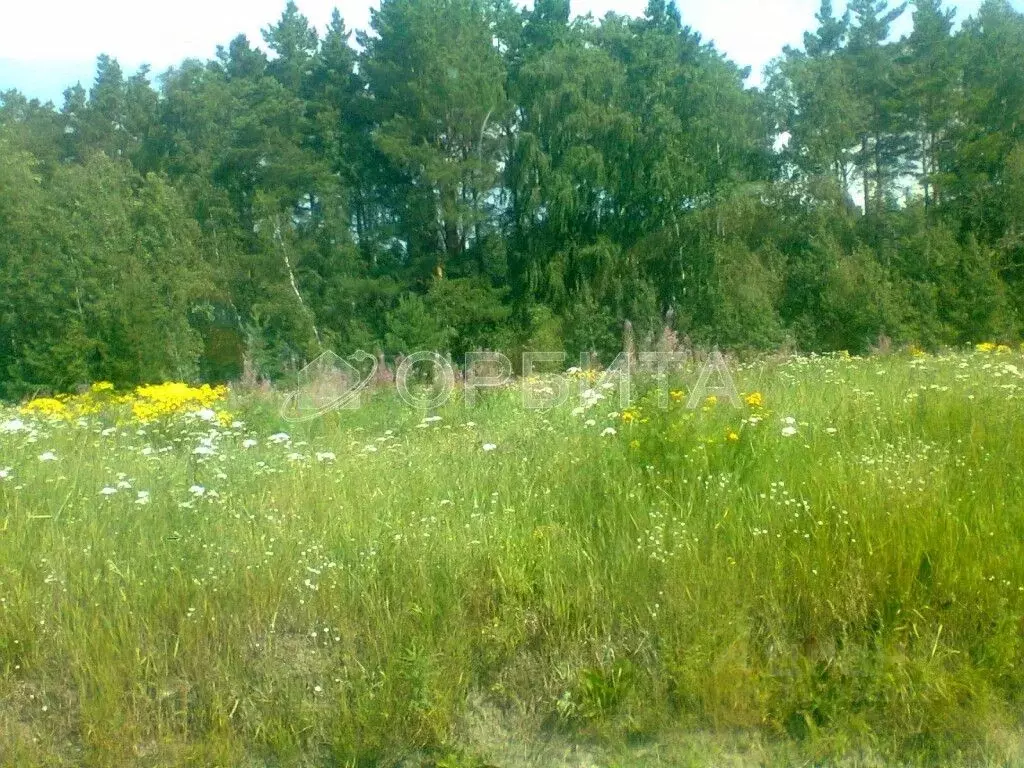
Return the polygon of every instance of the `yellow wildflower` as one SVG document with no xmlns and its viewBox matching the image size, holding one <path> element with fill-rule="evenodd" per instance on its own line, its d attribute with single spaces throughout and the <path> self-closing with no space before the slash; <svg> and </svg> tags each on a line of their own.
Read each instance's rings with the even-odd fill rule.
<svg viewBox="0 0 1024 768">
<path fill-rule="evenodd" d="M 759 408 L 763 406 L 763 395 L 759 392 L 753 392 L 746 396 L 745 401 L 748 406 L 754 408 Z"/>
<path fill-rule="evenodd" d="M 137 420 L 145 422 L 203 408 L 207 408 L 226 397 L 228 389 L 224 386 L 210 387 L 208 383 L 196 388 L 180 382 L 169 382 L 164 384 L 140 386 L 136 389 L 131 404 L 132 413 Z"/>
<path fill-rule="evenodd" d="M 21 412 L 25 414 L 33 414 L 51 417 L 61 417 L 67 415 L 68 409 L 64 402 L 56 398 L 48 397 L 42 397 L 31 400 L 21 407 Z"/>
</svg>

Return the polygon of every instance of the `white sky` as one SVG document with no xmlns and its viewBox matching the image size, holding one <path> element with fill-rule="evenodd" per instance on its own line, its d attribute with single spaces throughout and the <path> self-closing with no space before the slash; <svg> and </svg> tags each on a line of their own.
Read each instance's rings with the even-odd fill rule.
<svg viewBox="0 0 1024 768">
<path fill-rule="evenodd" d="M 94 58 L 101 52 L 116 57 L 127 72 L 147 62 L 156 74 L 187 57 L 212 58 L 218 44 L 226 44 L 240 32 L 261 44 L 260 29 L 278 19 L 286 0 L 178 0 L 166 3 L 153 0 L 0 0 L 0 90 L 15 87 L 32 97 L 59 101 L 64 87 L 80 79 L 87 88 L 92 81 Z M 684 22 L 700 32 L 705 40 L 711 40 L 739 65 L 753 67 L 752 84 L 759 84 L 762 68 L 788 44 L 800 45 L 804 31 L 812 27 L 819 0 L 677 0 Z M 370 7 L 378 0 L 296 0 L 301 11 L 322 31 L 328 22 L 334 5 L 339 7 L 349 29 L 367 27 Z M 573 0 L 574 14 L 592 13 L 599 18 L 609 11 L 640 16 L 647 0 Z M 975 11 L 982 0 L 959 0 L 959 20 Z M 909 28 L 909 10 L 897 33 Z M 1015 7 L 1024 8 L 1024 0 L 1011 0 Z M 844 6 L 843 0 L 836 0 L 837 10 Z"/>
</svg>

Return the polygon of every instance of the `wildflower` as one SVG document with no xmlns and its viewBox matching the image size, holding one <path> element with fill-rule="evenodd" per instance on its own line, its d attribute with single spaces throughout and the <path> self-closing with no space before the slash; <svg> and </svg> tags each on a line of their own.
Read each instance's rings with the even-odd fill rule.
<svg viewBox="0 0 1024 768">
<path fill-rule="evenodd" d="M 108 496 L 116 494 L 119 490 L 116 488 L 108 486 L 102 488 L 100 492 L 101 495 Z"/>
<path fill-rule="evenodd" d="M 204 444 L 200 445 L 193 449 L 192 453 L 195 455 L 204 456 L 212 456 L 216 454 L 215 449 L 210 445 Z"/>
<path fill-rule="evenodd" d="M 336 457 L 335 453 L 331 452 L 316 452 L 316 460 L 319 462 L 331 462 L 335 461 Z"/>
<path fill-rule="evenodd" d="M 271 435 L 268 439 L 270 442 L 278 444 L 287 442 L 290 440 L 290 436 L 286 433 L 281 432 Z"/>
<path fill-rule="evenodd" d="M 114 386 L 111 382 L 105 381 L 101 381 L 95 382 L 90 386 L 90 392 L 96 394 L 111 392 L 114 390 Z"/>
<path fill-rule="evenodd" d="M 705 401 L 705 406 L 711 408 L 716 406 L 718 401 L 717 396 L 713 395 L 709 395 Z"/>
<path fill-rule="evenodd" d="M 630 442 L 630 448 L 633 450 L 637 450 L 639 449 L 641 445 L 639 440 L 635 439 Z"/>
<path fill-rule="evenodd" d="M 150 495 L 149 491 L 142 490 L 137 492 L 137 496 L 134 503 L 138 505 L 145 505 L 150 503 Z"/>
<path fill-rule="evenodd" d="M 601 436 L 604 437 L 609 436 L 613 436 L 617 434 L 617 432 L 614 427 L 607 427 L 602 431 Z"/>
<path fill-rule="evenodd" d="M 13 418 L 15 419 L 10 419 L 0 424 L 0 433 L 16 433 L 27 429 L 25 424 L 21 419 Z"/>
<path fill-rule="evenodd" d="M 200 419 L 204 421 L 209 422 L 213 421 L 217 416 L 216 412 L 212 409 L 208 408 L 202 408 L 194 414 Z"/>
<path fill-rule="evenodd" d="M 169 382 L 164 384 L 139 386 L 132 395 L 123 400 L 130 403 L 133 415 L 139 422 L 146 422 L 200 409 L 208 409 L 210 405 L 225 398 L 228 391 L 224 386 L 212 387 L 206 384 L 199 387 L 193 387 L 181 382 Z"/>
<path fill-rule="evenodd" d="M 989 353 L 995 351 L 997 347 L 996 343 L 988 342 L 983 342 L 975 345 L 975 350 L 982 353 Z"/>
<path fill-rule="evenodd" d="M 829 427 L 825 429 L 826 433 L 830 435 L 834 435 L 836 434 L 838 430 L 833 427 Z"/>
<path fill-rule="evenodd" d="M 763 395 L 759 392 L 754 392 L 746 396 L 745 401 L 748 406 L 754 408 L 759 408 L 763 406 Z"/>
<path fill-rule="evenodd" d="M 189 492 L 195 496 L 200 497 L 206 493 L 206 489 L 200 485 L 193 485 L 189 488 Z"/>
<path fill-rule="evenodd" d="M 56 461 L 58 456 L 52 451 L 46 451 L 38 456 L 39 461 L 44 462 Z"/>
<path fill-rule="evenodd" d="M 684 397 L 684 392 L 681 390 L 674 390 L 669 393 L 672 401 L 677 403 L 682 401 Z"/>
<path fill-rule="evenodd" d="M 798 431 L 796 427 L 792 426 L 787 426 L 782 429 L 781 435 L 785 437 L 791 437 L 797 434 Z"/>
<path fill-rule="evenodd" d="M 727 435 L 727 440 L 730 442 L 735 442 L 740 439 L 738 434 L 734 431 L 729 431 Z"/>
<path fill-rule="evenodd" d="M 1011 348 L 1008 345 L 1001 344 L 996 347 L 996 354 L 1008 354 L 1012 352 Z"/>
<path fill-rule="evenodd" d="M 482 450 L 485 452 L 495 451 L 498 446 L 492 443 L 487 443 L 482 446 Z"/>
<path fill-rule="evenodd" d="M 12 469 L 11 467 L 7 467 L 0 470 L 0 481 L 7 480 L 10 476 Z"/>
<path fill-rule="evenodd" d="M 248 449 L 254 447 L 258 445 L 258 441 L 250 438 L 243 441 L 242 446 L 243 448 Z"/>
<path fill-rule="evenodd" d="M 596 425 L 596 421 L 593 419 L 589 419 L 583 424 L 587 427 L 591 427 Z"/>
<path fill-rule="evenodd" d="M 639 415 L 639 411 L 636 409 L 628 409 L 622 413 L 621 417 L 623 422 L 627 424 L 631 424 L 635 422 Z"/>
<path fill-rule="evenodd" d="M 37 414 L 42 416 L 59 417 L 66 415 L 68 411 L 67 407 L 64 402 L 55 398 L 45 397 L 33 399 L 21 407 L 21 412 L 27 414 Z"/>
</svg>

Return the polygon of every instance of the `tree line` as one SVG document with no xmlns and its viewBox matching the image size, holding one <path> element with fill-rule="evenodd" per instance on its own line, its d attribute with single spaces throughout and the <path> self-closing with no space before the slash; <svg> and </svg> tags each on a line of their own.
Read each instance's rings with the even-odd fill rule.
<svg viewBox="0 0 1024 768">
<path fill-rule="evenodd" d="M 0 397 L 106 379 L 121 385 L 167 379 L 230 380 L 247 364 L 267 378 L 287 374 L 324 350 L 404 353 L 426 348 L 461 354 L 479 348 L 587 351 L 613 356 L 628 318 L 641 345 L 666 326 L 695 343 L 748 349 L 865 350 L 882 338 L 929 347 L 1020 338 L 1024 258 L 1024 15 L 1004 0 L 988 0 L 958 27 L 943 0 L 919 0 L 892 8 L 886 0 L 851 0 L 841 16 L 823 0 L 814 29 L 770 64 L 763 88 L 745 88 L 747 74 L 686 24 L 672 1 L 650 0 L 643 17 L 571 18 L 568 0 L 538 0 L 526 11 L 505 0 L 382 0 L 367 30 L 351 33 L 338 11 L 320 35 L 292 3 L 262 32 L 267 54 L 240 35 L 208 61 L 187 60 L 154 78 L 146 68 L 127 77 L 115 59 L 100 55 L 92 87 L 71 86 L 59 108 L 10 91 L 0 94 Z M 890 27 L 903 13 L 912 15 L 912 32 L 896 41 Z"/>
</svg>

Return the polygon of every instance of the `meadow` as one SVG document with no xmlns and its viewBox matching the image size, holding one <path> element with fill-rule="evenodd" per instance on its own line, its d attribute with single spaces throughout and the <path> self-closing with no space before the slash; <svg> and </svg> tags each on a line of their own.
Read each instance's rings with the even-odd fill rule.
<svg viewBox="0 0 1024 768">
<path fill-rule="evenodd" d="M 634 401 L 623 410 L 613 392 L 579 373 L 588 396 L 551 410 L 525 409 L 519 385 L 481 393 L 471 408 L 460 394 L 435 412 L 411 409 L 387 389 L 371 393 L 361 407 L 300 424 L 282 421 L 275 395 L 168 384 L 120 394 L 102 382 L 84 394 L 0 409 L 0 764 L 7 766 L 326 766 L 935 765 L 1024 765 L 1024 422 L 1024 359 L 1018 351 L 983 345 L 937 355 L 775 357 L 732 366 L 742 406 L 708 400 L 694 410 L 684 404 L 696 372 L 634 384 Z"/>
</svg>

